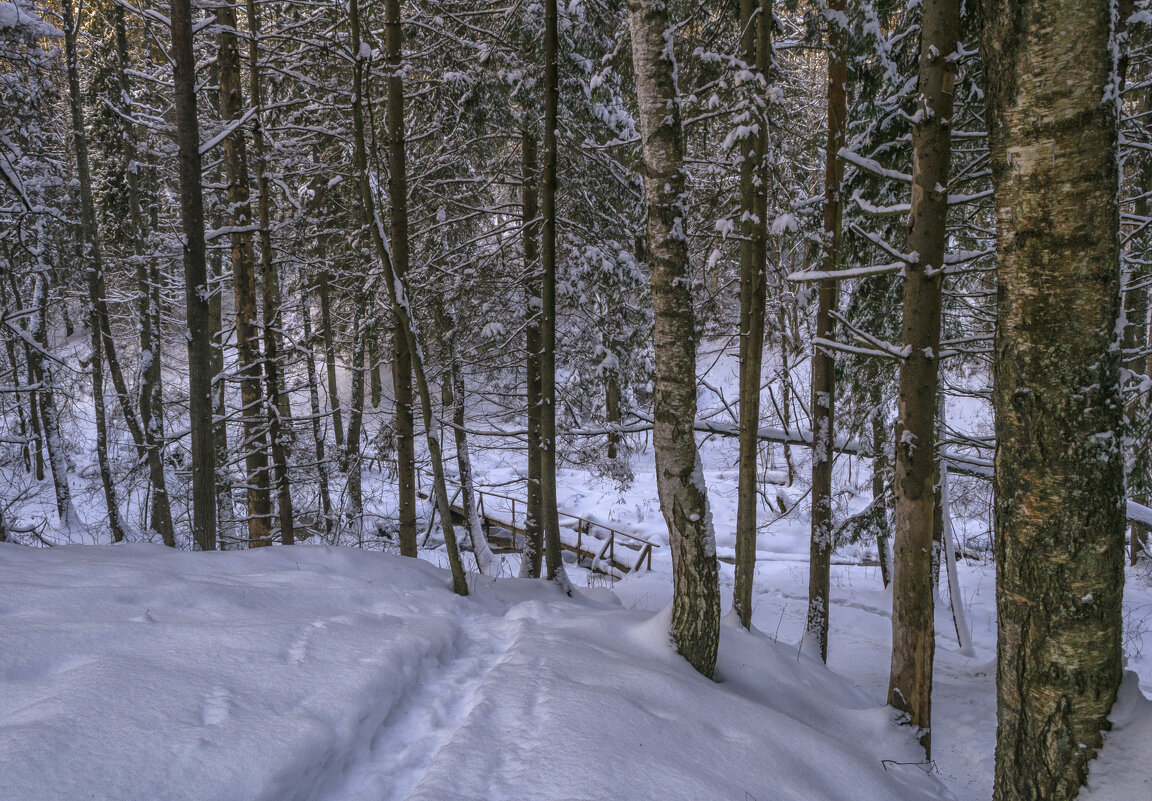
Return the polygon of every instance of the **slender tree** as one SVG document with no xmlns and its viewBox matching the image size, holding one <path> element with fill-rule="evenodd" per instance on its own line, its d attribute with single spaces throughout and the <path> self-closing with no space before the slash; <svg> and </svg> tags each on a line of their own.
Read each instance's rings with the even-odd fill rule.
<svg viewBox="0 0 1152 801">
<path fill-rule="evenodd" d="M 913 159 L 911 221 L 906 250 L 917 255 L 905 263 L 903 318 L 903 340 L 906 357 L 901 361 L 895 468 L 895 546 L 892 625 L 892 653 L 888 703 L 908 716 L 906 721 L 921 732 L 920 742 L 930 753 L 932 672 L 935 637 L 933 619 L 935 595 L 931 560 L 936 500 L 936 414 L 938 397 L 942 283 L 947 235 L 948 187 L 951 156 L 951 131 L 960 12 L 960 0 L 933 0 L 923 5 L 918 86 L 918 108 L 912 131 Z"/>
<path fill-rule="evenodd" d="M 761 377 L 765 320 L 767 253 L 767 189 L 768 177 L 765 159 L 767 144 L 767 119 L 757 101 L 764 95 L 771 62 L 771 0 L 740 0 L 741 50 L 745 70 L 755 70 L 754 89 L 746 110 L 748 134 L 741 140 L 740 166 L 742 238 L 740 251 L 740 438 L 734 606 L 743 627 L 750 628 L 752 612 L 752 586 L 755 572 L 758 497 L 756 482 L 758 469 Z"/>
<path fill-rule="evenodd" d="M 648 260 L 655 316 L 654 334 L 655 370 L 653 439 L 660 506 L 668 528 L 673 561 L 674 587 L 671 635 L 680 653 L 701 673 L 711 677 L 715 666 L 719 640 L 720 603 L 715 537 L 694 430 L 696 414 L 696 331 L 690 286 L 688 243 L 684 226 L 686 217 L 683 131 L 672 49 L 674 45 L 666 4 L 660 0 L 629 0 L 628 8 L 643 157 Z"/>
<path fill-rule="evenodd" d="M 830 595 L 830 568 L 833 543 L 831 482 L 834 454 L 835 365 L 832 353 L 817 346 L 813 348 L 811 412 L 812 426 L 811 548 L 806 637 L 816 645 L 822 660 L 827 660 Z M 827 142 L 825 156 L 822 271 L 827 272 L 839 268 L 841 246 L 843 162 L 838 154 L 845 142 L 847 97 L 846 92 L 847 72 L 845 16 L 846 0 L 830 0 L 827 5 Z M 836 280 L 826 279 L 819 283 L 815 332 L 819 339 L 832 340 L 838 289 Z"/>
<path fill-rule="evenodd" d="M 216 459 L 213 426 L 211 389 L 212 381 L 209 288 L 206 262 L 199 129 L 196 113 L 196 75 L 190 0 L 170 0 L 170 18 L 174 72 L 175 116 L 177 131 L 186 310 L 188 329 L 189 412 L 190 416 L 193 495 L 193 539 L 198 550 L 214 550 L 216 546 Z"/>
</svg>

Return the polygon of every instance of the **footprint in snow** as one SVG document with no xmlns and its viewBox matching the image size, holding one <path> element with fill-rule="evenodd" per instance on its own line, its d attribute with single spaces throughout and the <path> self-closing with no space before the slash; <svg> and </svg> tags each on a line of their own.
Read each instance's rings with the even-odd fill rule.
<svg viewBox="0 0 1152 801">
<path fill-rule="evenodd" d="M 216 687 L 206 697 L 202 713 L 203 726 L 217 725 L 224 722 L 230 717 L 232 708 L 232 697 L 227 689 Z"/>
</svg>

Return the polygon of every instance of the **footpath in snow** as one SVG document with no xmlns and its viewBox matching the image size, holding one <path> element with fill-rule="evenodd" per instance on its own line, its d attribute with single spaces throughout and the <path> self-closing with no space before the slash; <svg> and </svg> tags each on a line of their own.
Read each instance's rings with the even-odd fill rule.
<svg viewBox="0 0 1152 801">
<path fill-rule="evenodd" d="M 624 608 L 612 593 L 598 589 L 569 600 L 542 582 L 478 579 L 471 598 L 452 596 L 445 573 L 426 563 L 357 550 L 301 547 L 205 554 L 173 552 L 157 546 L 29 548 L 0 544 L 0 794 L 6 801 L 195 799 L 288 801 L 292 799 L 565 800 L 891 801 L 952 798 L 938 778 L 911 764 L 920 758 L 910 733 L 892 725 L 891 710 L 793 647 L 725 624 L 716 683 L 700 677 L 671 649 L 664 615 Z"/>
</svg>

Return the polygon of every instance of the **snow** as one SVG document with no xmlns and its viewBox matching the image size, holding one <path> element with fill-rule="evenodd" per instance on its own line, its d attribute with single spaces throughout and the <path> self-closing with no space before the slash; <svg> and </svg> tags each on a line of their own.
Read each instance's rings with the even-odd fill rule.
<svg viewBox="0 0 1152 801">
<path fill-rule="evenodd" d="M 157 546 L 28 548 L 0 544 L 1 609 L 6 621 L 0 640 L 0 781 L 10 801 L 81 798 L 151 799 L 169 797 L 175 786 L 186 799 L 611 799 L 628 798 L 931 799 L 948 797 L 934 777 L 882 763 L 916 761 L 911 735 L 892 726 L 889 712 L 847 682 L 787 645 L 725 625 L 717 683 L 699 676 L 671 649 L 664 616 L 622 608 L 612 596 L 565 598 L 544 582 L 478 579 L 469 599 L 452 595 L 446 573 L 423 562 L 351 549 L 299 547 L 205 554 L 169 551 Z"/>
</svg>

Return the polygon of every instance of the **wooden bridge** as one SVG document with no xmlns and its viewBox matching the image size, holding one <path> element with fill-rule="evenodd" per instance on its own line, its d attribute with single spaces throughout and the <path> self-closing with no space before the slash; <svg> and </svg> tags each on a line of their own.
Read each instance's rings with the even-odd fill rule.
<svg viewBox="0 0 1152 801">
<path fill-rule="evenodd" d="M 643 538 L 579 516 L 559 512 L 562 549 L 574 553 L 580 566 L 616 579 L 640 570 L 650 570 L 652 549 L 661 546 Z M 524 500 L 478 488 L 474 490 L 476 505 L 482 528 L 492 550 L 497 553 L 522 552 L 524 543 L 527 508 Z M 450 505 L 455 523 L 467 527 L 467 522 L 459 485 L 448 484 L 452 493 Z M 429 522 L 429 531 L 434 524 L 435 507 Z M 428 498 L 427 493 L 420 491 L 421 497 Z"/>
</svg>

